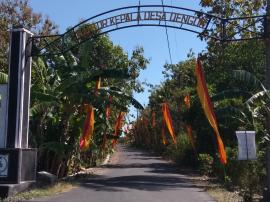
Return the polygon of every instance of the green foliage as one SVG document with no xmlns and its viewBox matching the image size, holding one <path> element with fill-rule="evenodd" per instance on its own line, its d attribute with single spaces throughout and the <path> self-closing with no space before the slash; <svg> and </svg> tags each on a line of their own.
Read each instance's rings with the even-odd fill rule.
<svg viewBox="0 0 270 202">
<path fill-rule="evenodd" d="M 177 136 L 177 145 L 173 145 L 173 144 L 168 145 L 164 154 L 167 156 L 179 165 L 184 166 L 195 166 L 197 162 L 196 156 L 195 156 L 190 143 L 187 137 L 187 135 L 186 133 L 182 133 Z"/>
<path fill-rule="evenodd" d="M 184 162 L 184 156 L 187 156 L 188 152 L 183 145 L 188 143 L 179 138 L 184 136 L 178 136 L 181 146 L 176 148 L 169 142 L 167 146 L 162 145 L 161 137 L 162 123 L 161 103 L 168 102 L 174 127 L 177 134 L 184 134 L 185 129 L 187 124 L 192 126 L 197 151 L 199 154 L 199 168 L 204 175 L 214 175 L 230 186 L 234 185 L 240 189 L 246 201 L 255 193 L 263 189 L 265 181 L 262 178 L 264 171 L 263 167 L 265 155 L 264 150 L 269 147 L 269 128 L 264 127 L 267 123 L 266 116 L 270 114 L 269 107 L 269 89 L 265 88 L 266 74 L 266 65 L 265 44 L 261 41 L 257 40 L 251 41 L 242 41 L 238 43 L 219 43 L 209 38 L 204 38 L 207 42 L 207 49 L 200 54 L 200 59 L 202 60 L 208 89 L 214 106 L 214 111 L 216 115 L 220 133 L 228 155 L 228 165 L 225 167 L 219 163 L 217 145 L 214 132 L 205 116 L 196 92 L 196 80 L 194 76 L 194 70 L 196 61 L 192 52 L 189 53 L 187 59 L 176 64 L 170 65 L 165 63 L 163 72 L 164 78 L 164 82 L 157 86 L 153 87 L 149 100 L 149 104 L 140 115 L 134 124 L 133 137 L 136 145 L 140 145 L 165 154 L 176 161 Z M 208 13 L 223 17 L 237 17 L 263 14 L 266 3 L 266 1 L 247 1 L 243 0 L 237 1 L 230 0 L 226 1 L 201 0 L 201 5 L 207 8 Z M 237 129 L 246 130 L 255 130 L 259 156 L 258 161 L 248 162 L 240 162 L 236 160 L 236 153 L 235 149 L 237 144 L 235 133 Z M 157 124 L 154 128 L 148 127 L 143 123 L 143 119 L 151 119 L 151 112 L 156 112 L 156 120 Z M 257 26 L 253 26 L 254 20 L 252 19 L 244 22 L 240 25 L 248 26 L 255 32 L 263 32 L 262 27 Z M 218 23 L 209 34 L 215 37 L 220 37 L 223 33 L 220 25 Z M 186 94 L 190 95 L 191 106 L 188 110 L 183 101 Z M 226 30 L 228 36 L 236 31 L 236 27 L 231 23 Z M 244 31 L 240 37 L 252 36 L 252 34 Z M 166 129 L 166 136 L 169 140 L 168 132 Z M 252 183 L 257 185 L 252 187 Z"/>
<path fill-rule="evenodd" d="M 221 180 L 224 176 L 226 180 L 226 184 L 230 190 L 234 188 L 239 190 L 245 201 L 252 201 L 252 197 L 256 194 L 261 194 L 264 186 L 261 182 L 265 179 L 266 175 L 265 167 L 264 162 L 265 153 L 263 151 L 259 151 L 257 155 L 257 159 L 250 161 L 241 161 L 237 160 L 237 149 L 227 148 L 226 149 L 229 161 L 225 168 L 225 177 L 224 174 L 224 168 L 217 164 L 215 164 L 215 174 L 221 178 Z"/>
<path fill-rule="evenodd" d="M 0 3 L 0 61 L 0 72 L 8 72 L 8 58 L 7 53 L 9 42 L 9 34 L 8 30 L 9 30 L 13 27 L 22 26 L 28 29 L 35 34 L 46 35 L 52 34 L 57 32 L 57 28 L 55 24 L 47 17 L 45 17 L 39 13 L 33 11 L 29 4 L 29 0 L 1 0 Z"/>
<path fill-rule="evenodd" d="M 0 72 L 0 84 L 6 84 L 8 81 L 8 75 L 4 73 Z"/>
<path fill-rule="evenodd" d="M 199 166 L 199 170 L 202 175 L 204 175 L 208 176 L 212 174 L 213 172 L 213 164 L 214 160 L 212 156 L 210 154 L 206 154 L 206 153 L 204 154 L 199 154 L 198 156 Z"/>
<path fill-rule="evenodd" d="M 137 76 L 141 69 L 144 69 L 148 61 L 143 56 L 143 49 L 140 48 L 136 49 L 130 58 L 128 56 L 121 47 L 114 45 L 106 35 L 95 38 L 86 42 L 81 46 L 68 52 L 63 55 L 57 55 L 49 57 L 45 56 L 41 58 L 34 58 L 33 65 L 33 80 L 31 107 L 30 134 L 30 142 L 32 146 L 40 148 L 39 163 L 39 169 L 44 169 L 61 177 L 66 175 L 71 172 L 75 172 L 79 170 L 81 166 L 85 167 L 97 165 L 111 150 L 112 135 L 114 131 L 115 120 L 119 111 L 127 111 L 129 105 L 133 105 L 139 109 L 143 109 L 142 105 L 136 100 L 132 96 L 133 91 L 138 91 L 141 87 L 137 80 Z M 95 124 L 94 135 L 89 150 L 82 153 L 79 149 L 79 139 L 82 133 L 85 117 L 86 117 L 85 108 L 89 104 L 93 105 L 95 109 Z M 110 105 L 111 111 L 111 117 L 107 120 L 105 114 L 105 110 Z M 98 91 L 96 88 L 96 81 L 101 78 L 101 87 Z M 71 37 L 65 42 L 72 46 L 75 40 Z M 92 26 L 88 26 L 89 33 L 95 34 L 95 30 Z M 51 46 L 49 51 L 54 51 Z M 112 96 L 112 102 L 108 97 Z"/>
</svg>

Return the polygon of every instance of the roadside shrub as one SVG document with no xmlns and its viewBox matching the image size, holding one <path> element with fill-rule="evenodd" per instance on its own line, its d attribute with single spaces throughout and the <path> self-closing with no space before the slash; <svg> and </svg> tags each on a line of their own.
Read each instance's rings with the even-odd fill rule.
<svg viewBox="0 0 270 202">
<path fill-rule="evenodd" d="M 224 181 L 228 189 L 233 189 L 238 188 L 242 197 L 243 197 L 244 201 L 252 201 L 254 194 L 262 194 L 265 183 L 266 172 L 264 166 L 263 162 L 265 157 L 264 152 L 257 152 L 257 159 L 255 160 L 241 161 L 237 159 L 237 148 L 226 148 L 228 158 L 228 162 L 224 171 L 224 166 L 217 161 L 214 164 L 214 173 L 220 180 Z"/>
<path fill-rule="evenodd" d="M 198 155 L 199 167 L 199 172 L 203 175 L 210 176 L 213 172 L 213 164 L 214 160 L 212 156 L 209 154 L 203 153 L 205 154 L 200 154 Z"/>
<path fill-rule="evenodd" d="M 196 162 L 196 156 L 195 156 L 189 141 L 186 134 L 184 133 L 182 133 L 177 136 L 177 144 L 176 146 L 173 144 L 168 145 L 167 148 L 166 152 L 164 153 L 166 157 L 167 156 L 179 165 L 184 166 L 191 166 L 195 164 Z"/>
</svg>

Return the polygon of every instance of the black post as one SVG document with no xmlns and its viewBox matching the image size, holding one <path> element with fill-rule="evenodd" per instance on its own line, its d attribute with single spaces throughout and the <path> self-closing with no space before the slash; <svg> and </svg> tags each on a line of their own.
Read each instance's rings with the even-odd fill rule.
<svg viewBox="0 0 270 202">
<path fill-rule="evenodd" d="M 5 146 L 4 148 L 0 148 L 0 197 L 5 197 L 22 190 L 35 181 L 36 175 L 36 149 L 32 149 L 28 148 L 29 111 L 30 93 L 31 71 L 31 59 L 30 55 L 31 49 L 31 44 L 28 43 L 29 39 L 33 34 L 24 28 L 16 28 L 11 31 L 10 36 L 9 63 L 9 72 L 7 110 L 7 127 Z"/>
<path fill-rule="evenodd" d="M 270 0 L 267 0 L 266 15 L 267 15 L 265 21 L 265 35 L 266 53 L 266 83 L 267 89 L 270 89 L 270 15 Z M 267 190 L 265 194 L 264 192 L 264 201 L 269 201 L 270 199 L 270 151 L 268 150 L 266 155 L 267 177 Z M 270 118 L 268 114 L 267 116 L 266 127 L 269 132 L 270 129 Z"/>
</svg>

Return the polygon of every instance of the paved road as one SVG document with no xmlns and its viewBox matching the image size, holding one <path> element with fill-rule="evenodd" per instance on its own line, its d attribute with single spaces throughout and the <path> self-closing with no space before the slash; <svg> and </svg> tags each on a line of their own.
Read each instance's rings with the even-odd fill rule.
<svg viewBox="0 0 270 202">
<path fill-rule="evenodd" d="M 119 146 L 118 158 L 119 157 L 118 163 L 110 163 L 104 167 L 104 171 L 103 174 L 94 178 L 85 179 L 81 186 L 65 193 L 62 193 L 50 198 L 35 200 L 36 201 L 79 202 L 206 202 L 213 202 L 214 200 L 198 186 L 192 183 L 185 175 L 177 174 L 174 166 L 161 159 L 160 157 L 155 157 L 141 151 Z"/>
</svg>

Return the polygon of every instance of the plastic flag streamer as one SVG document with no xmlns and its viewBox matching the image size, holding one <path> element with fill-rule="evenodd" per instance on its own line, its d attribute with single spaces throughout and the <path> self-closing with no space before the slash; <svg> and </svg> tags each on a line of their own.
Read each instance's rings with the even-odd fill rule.
<svg viewBox="0 0 270 202">
<path fill-rule="evenodd" d="M 184 102 L 188 110 L 189 108 L 190 110 L 190 105 L 191 107 L 190 102 L 190 95 L 186 95 L 184 98 Z"/>
<path fill-rule="evenodd" d="M 222 164 L 226 164 L 227 163 L 227 159 L 226 152 L 224 148 L 224 145 L 219 132 L 217 123 L 212 103 L 210 99 L 208 91 L 205 80 L 204 73 L 202 69 L 201 61 L 198 58 L 195 70 L 195 74 L 197 81 L 197 92 L 205 114 L 210 124 L 214 130 L 216 137 L 218 146 L 218 150 L 220 155 L 220 160 Z"/>
<path fill-rule="evenodd" d="M 162 141 L 163 145 L 167 145 L 168 143 L 168 142 L 165 135 L 165 122 L 163 117 L 162 126 L 162 134 L 161 132 L 162 137 Z"/>
<path fill-rule="evenodd" d="M 174 144 L 176 145 L 177 143 L 175 134 L 172 122 L 171 116 L 169 110 L 168 104 L 167 103 L 163 103 L 162 106 L 163 117 L 168 129 L 171 136 Z"/>
<path fill-rule="evenodd" d="M 87 150 L 89 148 L 91 140 L 93 135 L 94 127 L 94 109 L 92 105 L 88 105 L 87 108 L 87 115 L 84 124 L 83 133 L 80 139 L 80 149 L 83 150 Z"/>
<path fill-rule="evenodd" d="M 148 118 L 144 116 L 143 119 L 144 127 L 147 128 L 148 126 L 148 122 L 149 124 Z"/>
<path fill-rule="evenodd" d="M 153 110 L 152 115 L 152 127 L 154 128 L 156 125 L 156 114 Z"/>
<path fill-rule="evenodd" d="M 115 130 L 113 135 L 116 136 L 120 135 L 118 134 L 122 126 L 122 121 L 125 115 L 125 112 L 120 112 L 118 115 L 115 125 L 114 130 Z M 117 140 L 115 139 L 113 139 L 112 143 L 113 149 L 117 143 Z"/>
<path fill-rule="evenodd" d="M 108 120 L 110 116 L 110 105 L 112 101 L 112 97 L 110 94 L 109 99 L 109 104 L 106 109 L 106 119 Z"/>
<path fill-rule="evenodd" d="M 192 129 L 191 125 L 187 124 L 186 126 L 186 130 L 187 132 L 188 138 L 193 149 L 195 155 L 197 156 L 197 153 L 194 139 L 192 131 Z"/>
<path fill-rule="evenodd" d="M 107 141 L 107 137 L 106 134 L 104 134 L 102 142 L 102 147 L 101 145 L 102 150 L 104 150 L 106 146 Z"/>
<path fill-rule="evenodd" d="M 196 150 L 195 143 L 192 131 L 192 128 L 190 124 L 186 124 L 186 129 L 188 138 L 191 145 L 193 149 L 195 155 L 197 156 L 197 152 Z M 189 94 L 184 97 L 184 102 L 186 106 L 187 109 L 190 109 L 190 96 Z"/>
<path fill-rule="evenodd" d="M 95 93 L 95 96 L 99 95 L 98 94 L 98 90 L 100 89 L 101 83 L 101 77 L 99 77 L 97 81 L 96 79 Z"/>
</svg>

